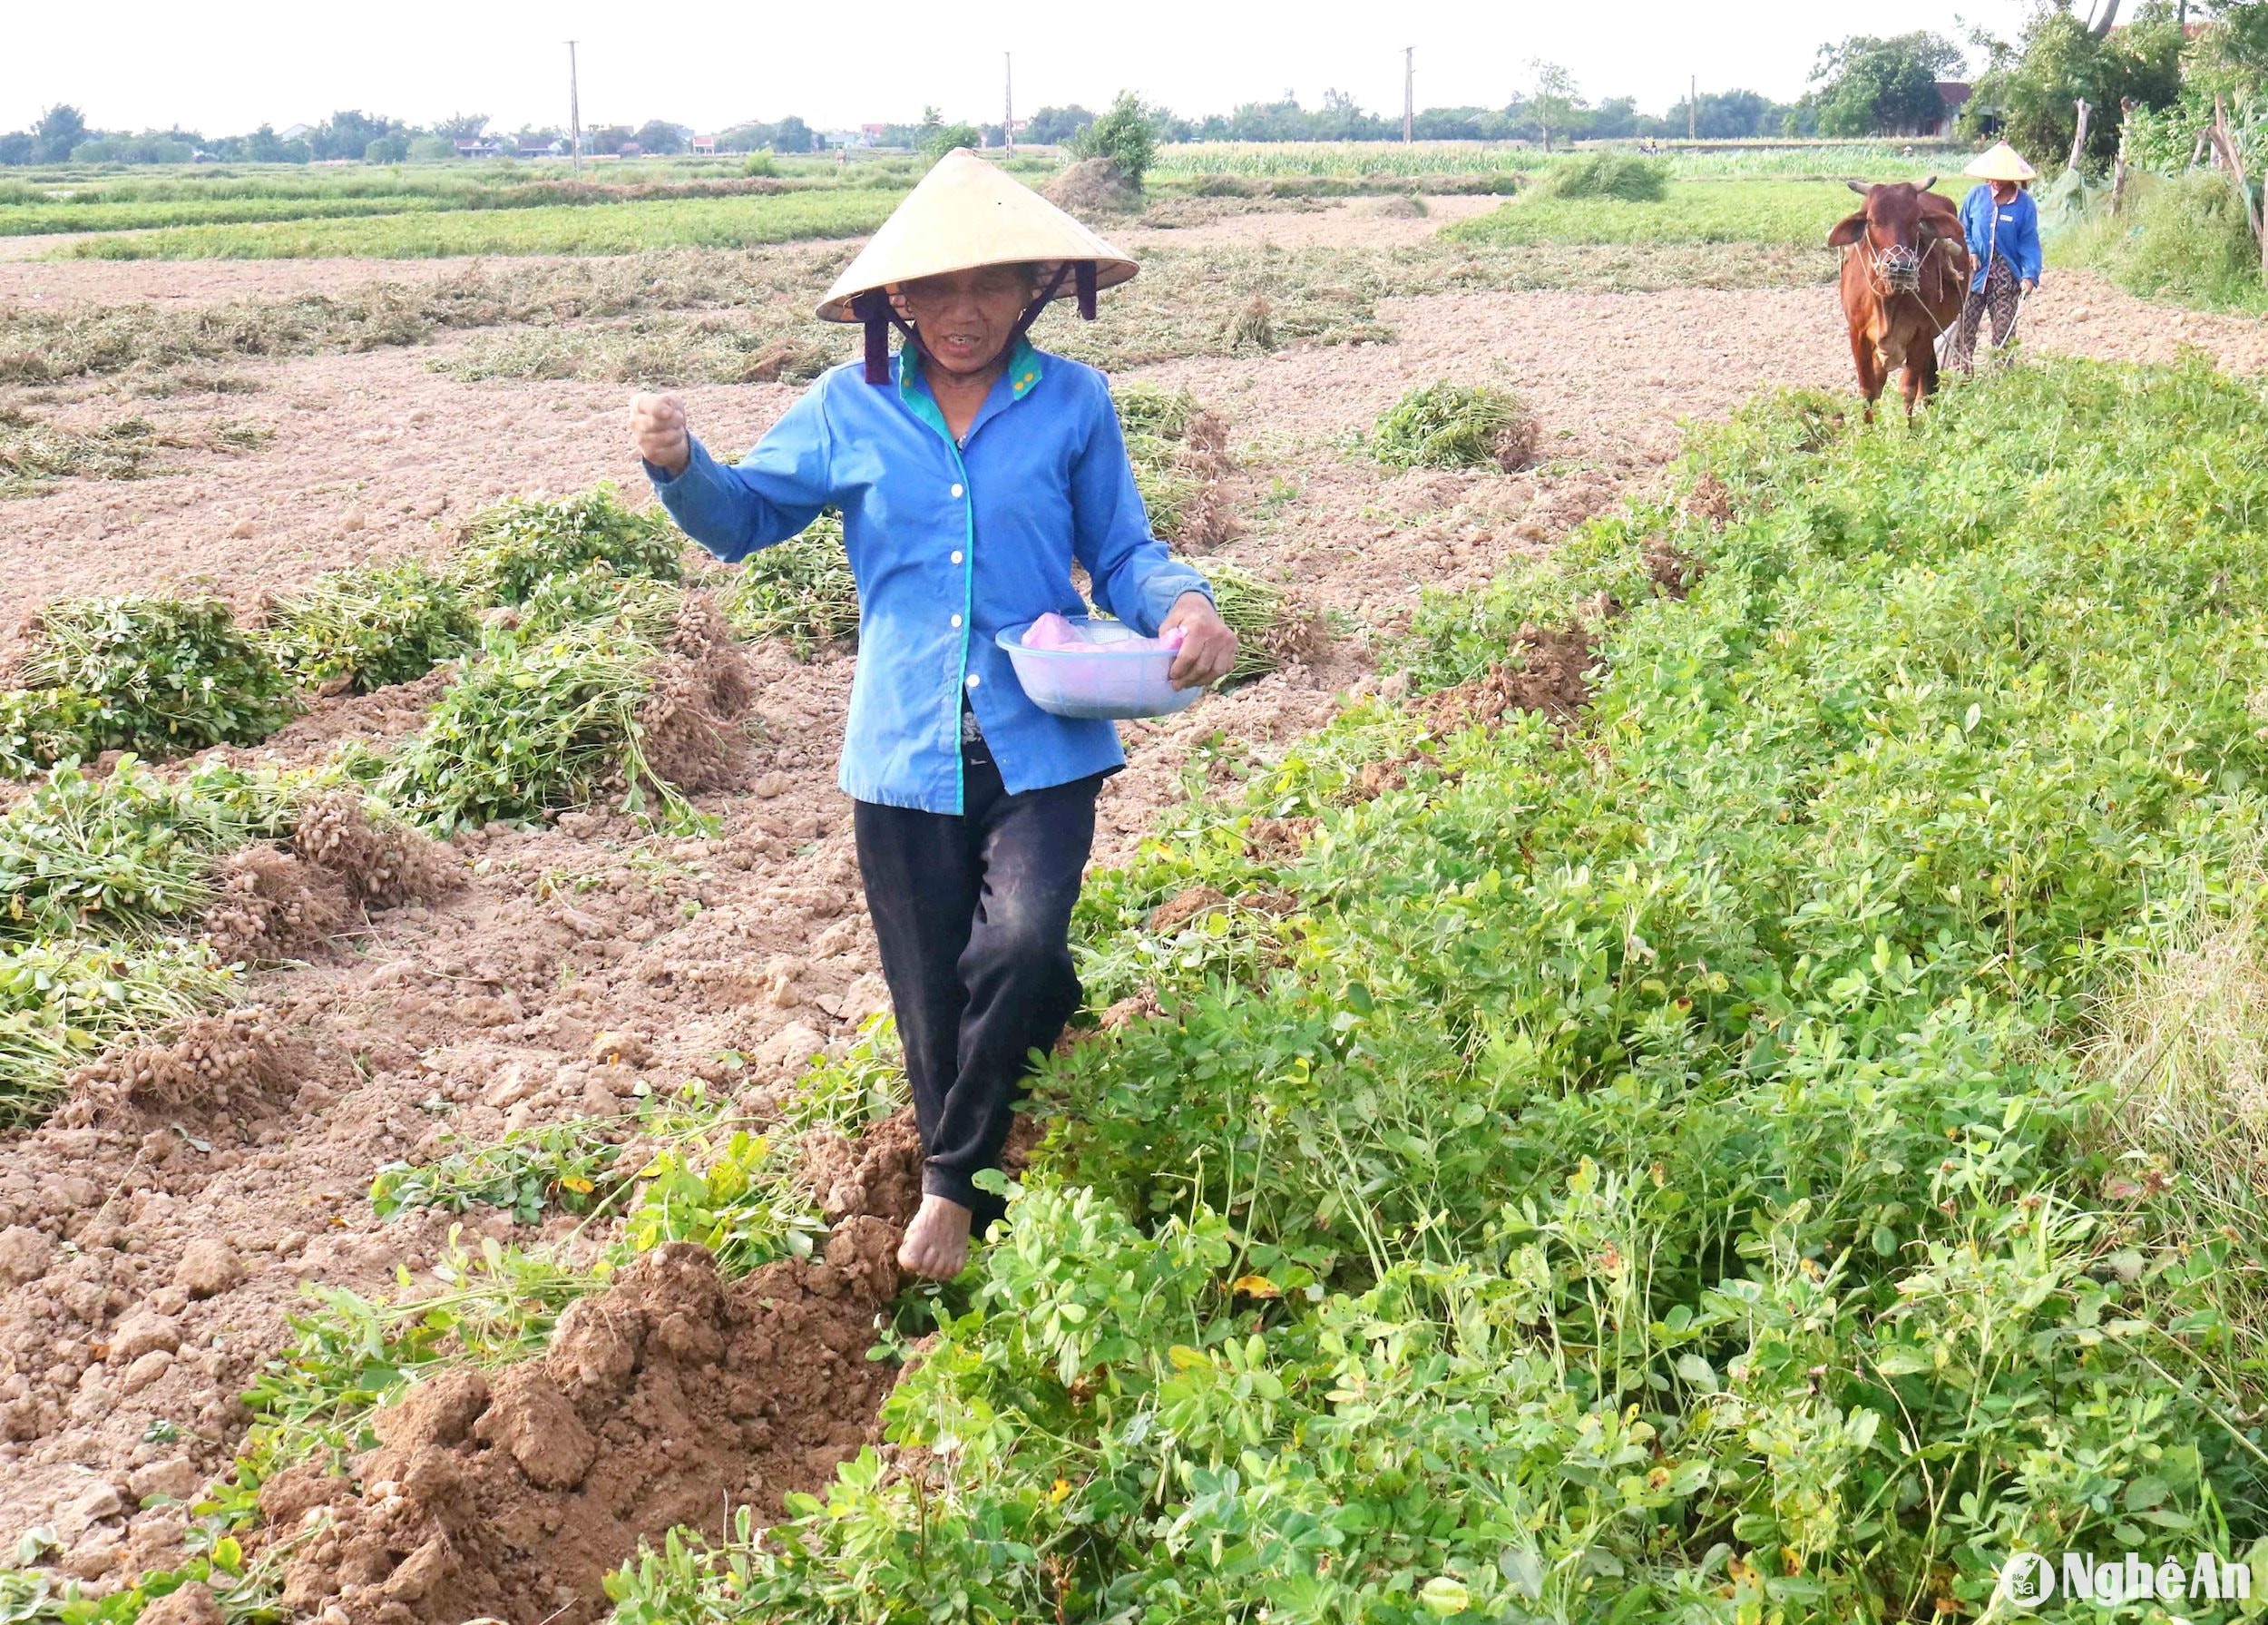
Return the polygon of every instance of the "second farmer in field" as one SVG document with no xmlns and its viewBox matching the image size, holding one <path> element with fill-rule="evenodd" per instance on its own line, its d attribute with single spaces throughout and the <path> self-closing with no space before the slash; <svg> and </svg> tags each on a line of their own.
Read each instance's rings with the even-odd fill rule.
<svg viewBox="0 0 2268 1625">
<path fill-rule="evenodd" d="M 963 150 L 935 165 L 835 284 L 818 315 L 865 325 L 865 359 L 825 374 L 737 465 L 719 462 L 689 434 L 682 405 L 667 394 L 635 396 L 632 434 L 660 500 L 684 531 L 727 562 L 797 534 L 825 508 L 837 508 L 860 596 L 859 649 L 839 781 L 854 802 L 856 853 L 904 1051 L 924 1156 L 924 1200 L 899 1252 L 905 1268 L 947 1279 L 965 1265 L 969 1238 L 1002 1209 L 974 1179 L 998 1165 L 1031 1052 L 1051 1049 L 1080 998 L 1067 934 L 1091 844 L 1099 785 L 1125 760 L 1112 723 L 1043 712 L 1024 695 L 994 634 L 1044 615 L 1084 612 L 1070 571 L 1084 566 L 1096 604 L 1145 634 L 1181 639 L 1170 680 L 1181 689 L 1217 681 L 1234 663 L 1237 638 L 1217 614 L 1207 582 L 1151 535 L 1105 378 L 1092 368 L 1033 348 L 1025 334 L 1051 299 L 1070 297 L 1091 317 L 1097 292 L 1133 276 L 1133 261 L 991 164 Z"/>
</svg>

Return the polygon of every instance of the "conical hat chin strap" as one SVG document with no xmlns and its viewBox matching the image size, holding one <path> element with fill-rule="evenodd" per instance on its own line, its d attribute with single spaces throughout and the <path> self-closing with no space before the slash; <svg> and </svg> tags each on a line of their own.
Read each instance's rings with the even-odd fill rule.
<svg viewBox="0 0 2268 1625">
<path fill-rule="evenodd" d="M 877 386 L 889 383 L 889 334 L 894 326 L 903 334 L 908 344 L 926 354 L 914 328 L 900 316 L 885 289 L 872 289 L 856 296 L 852 302 L 852 313 L 865 326 L 864 376 L 866 384 Z M 1085 260 L 1058 265 L 1046 288 L 1036 296 L 1019 318 L 1003 349 L 1013 349 L 1061 289 L 1066 274 L 1073 276 L 1079 313 L 1083 319 L 1093 320 L 1097 315 L 1098 273 L 1094 262 Z"/>
</svg>

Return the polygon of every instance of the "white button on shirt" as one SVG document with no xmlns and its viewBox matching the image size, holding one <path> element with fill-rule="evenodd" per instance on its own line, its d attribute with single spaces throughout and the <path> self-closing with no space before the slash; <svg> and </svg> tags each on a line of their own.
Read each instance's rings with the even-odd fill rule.
<svg viewBox="0 0 2268 1625">
<path fill-rule="evenodd" d="M 950 619 L 950 625 L 957 630 L 963 623 L 963 616 L 955 612 Z"/>
<path fill-rule="evenodd" d="M 960 484 L 956 483 L 950 487 L 950 495 L 955 498 L 963 496 L 964 493 L 964 487 Z"/>
<path fill-rule="evenodd" d="M 961 551 L 955 550 L 950 555 L 950 563 L 956 565 L 963 563 L 963 555 Z"/>
<path fill-rule="evenodd" d="M 966 686 L 971 689 L 974 689 L 980 685 L 980 675 L 973 673 L 966 678 Z"/>
</svg>

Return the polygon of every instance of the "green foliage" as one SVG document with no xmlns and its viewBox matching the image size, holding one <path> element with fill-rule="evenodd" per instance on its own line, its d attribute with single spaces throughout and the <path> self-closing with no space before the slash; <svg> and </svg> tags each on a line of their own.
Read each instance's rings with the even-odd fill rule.
<svg viewBox="0 0 2268 1625">
<path fill-rule="evenodd" d="M 147 1037 L 173 1022 L 220 1003 L 231 982 L 204 949 L 171 945 L 146 950 L 59 941 L 20 947 L 0 944 L 0 1125 L 12 1127 L 37 1121 L 54 1102 L 71 1069 L 92 1061 L 107 1046 Z"/>
<path fill-rule="evenodd" d="M 251 837 L 240 809 L 201 794 L 193 781 L 163 780 L 128 757 L 108 777 L 93 778 L 73 768 L 61 768 L 0 817 L 0 936 L 44 941 L 83 935 L 123 941 L 193 913 L 211 898 L 207 876 L 214 857 Z"/>
<path fill-rule="evenodd" d="M 750 640 L 780 639 L 806 661 L 826 645 L 855 637 L 859 623 L 859 603 L 855 582 L 846 557 L 840 516 L 825 513 L 797 535 L 749 556 L 720 603 L 735 633 Z"/>
<path fill-rule="evenodd" d="M 1155 159 L 1157 136 L 1155 123 L 1133 91 L 1121 91 L 1104 113 L 1075 135 L 1068 145 L 1070 152 L 1079 159 L 1100 157 L 1110 159 L 1129 183 L 1139 190 Z"/>
<path fill-rule="evenodd" d="M 933 160 L 939 159 L 958 148 L 975 149 L 982 145 L 981 133 L 976 126 L 964 122 L 937 124 L 934 127 L 925 126 L 921 149 L 924 155 Z"/>
<path fill-rule="evenodd" d="M 1960 72 L 1965 58 L 1959 46 L 1933 33 L 1919 31 L 1891 37 L 1853 35 L 1834 45 L 1823 46 L 1813 77 L 1820 85 L 1813 94 L 1821 135 L 1840 138 L 1862 137 L 1935 126 L 1944 113 L 1936 81 Z"/>
<path fill-rule="evenodd" d="M 1666 164 L 1628 153 L 1599 148 L 1548 169 L 1539 187 L 1544 195 L 1559 198 L 1609 198 L 1636 202 L 1660 201 L 1667 194 L 1670 168 Z"/>
<path fill-rule="evenodd" d="M 1486 387 L 1456 385 L 1444 380 L 1410 389 L 1377 418 L 1367 444 L 1375 461 L 1391 468 L 1438 467 L 1442 468 L 1495 467 L 1510 470 L 1524 465 L 1533 453 L 1535 428 L 1523 403 L 1512 393 Z"/>
<path fill-rule="evenodd" d="M 28 686 L 65 690 L 89 710 L 81 739 L 86 751 L 123 749 L 159 758 L 187 754 L 222 743 L 256 743 L 282 725 L 298 710 L 293 683 L 236 624 L 228 605 L 216 597 L 170 598 L 130 593 L 54 602 L 39 612 L 30 650 L 19 663 L 16 673 Z"/>
<path fill-rule="evenodd" d="M 350 692 L 362 692 L 414 680 L 472 645 L 477 628 L 473 608 L 460 585 L 414 559 L 325 573 L 303 590 L 278 596 L 268 604 L 261 640 L 278 664 L 302 682 L 318 686 L 340 680 Z"/>
<path fill-rule="evenodd" d="M 2076 101 L 2085 97 L 2095 108 L 2082 164 L 2099 171 L 2109 165 L 2118 148 L 2120 99 L 2129 96 L 2148 110 L 2170 105 L 2181 94 L 2184 39 L 2181 26 L 2168 6 L 2145 6 L 2125 25 L 2099 35 L 2067 6 L 2040 6 L 2034 11 L 2017 43 L 1993 42 L 1989 67 L 1979 76 L 1961 114 L 1963 132 L 1982 137 L 1987 117 L 1999 120 L 1998 132 L 2050 174 L 2068 158 L 2076 128 Z"/>
<path fill-rule="evenodd" d="M 476 514 L 465 528 L 465 549 L 456 566 L 463 581 L 490 603 L 523 604 L 545 578 L 572 573 L 593 563 L 603 563 L 622 575 L 642 575 L 670 582 L 680 579 L 682 543 L 678 533 L 658 511 L 634 512 L 623 506 L 611 485 L 603 482 L 590 491 L 558 498 L 513 498 Z"/>
<path fill-rule="evenodd" d="M 603 1137 L 617 1125 L 607 1120 L 576 1120 L 513 1131 L 493 1145 L 450 1151 L 430 1163 L 387 1162 L 377 1170 L 368 1195 L 374 1211 L 382 1221 L 422 1207 L 461 1214 L 476 1203 L 508 1209 L 519 1224 L 536 1224 L 550 1209 L 583 1215 L 607 1202 L 623 1187 L 627 1171 L 618 1168 L 622 1148 Z"/>
<path fill-rule="evenodd" d="M 1236 683 L 1264 675 L 1305 651 L 1313 631 L 1299 603 L 1283 586 L 1218 559 L 1207 561 L 1202 571 L 1214 592 L 1217 612 L 1239 639 L 1238 655 L 1224 680 Z"/>
<path fill-rule="evenodd" d="M 129 259 L 274 259 L 344 257 L 389 259 L 495 255 L 615 255 L 689 248 L 738 249 L 870 232 L 883 222 L 903 192 L 885 189 L 830 188 L 753 196 L 606 201 L 516 208 L 394 211 L 365 218 L 283 220 L 262 223 L 178 226 L 146 231 L 93 235 L 55 250 L 56 258 Z"/>
<path fill-rule="evenodd" d="M 0 690 L 0 776 L 23 779 L 66 758 L 84 758 L 94 754 L 102 748 L 95 743 L 101 703 L 71 689 Z"/>
<path fill-rule="evenodd" d="M 779 170 L 776 155 L 768 149 L 760 149 L 748 153 L 744 160 L 741 168 L 742 174 L 748 177 L 771 177 L 779 174 Z"/>
<path fill-rule="evenodd" d="M 2057 259 L 2098 269 L 2125 289 L 2142 297 L 2207 308 L 2258 309 L 2268 298 L 2263 280 L 2260 251 L 2241 198 L 2224 172 L 2200 171 L 2168 179 L 2145 174 L 2132 175 L 2126 209 L 2117 216 L 2102 207 L 2057 244 Z"/>
<path fill-rule="evenodd" d="M 517 631 L 522 637 L 543 637 L 580 622 L 612 621 L 647 641 L 658 644 L 668 638 L 683 602 L 683 593 L 674 582 L 641 574 L 621 574 L 602 560 L 572 572 L 543 577 L 520 609 Z"/>
<path fill-rule="evenodd" d="M 2124 1179 L 2087 1136 L 2107 1093 L 2072 1054 L 2102 994 L 2168 944 L 2182 899 L 2231 896 L 2268 829 L 2268 761 L 2254 697 L 2268 690 L 2268 573 L 2253 513 L 2268 511 L 2268 404 L 2204 367 L 2147 372 L 2068 363 L 2013 370 L 1945 396 L 1911 432 L 1862 431 L 1804 397 L 1754 411 L 1706 439 L 1686 471 L 1730 493 L 1729 520 L 1654 506 L 1589 527 L 1582 556 L 1526 592 L 1510 577 L 1483 618 L 1437 602 L 1412 631 L 1428 680 L 1480 674 L 1533 619 L 1594 582 L 1627 588 L 1578 737 L 1529 714 L 1479 727 L 1370 700 L 1262 772 L 1240 804 L 1206 797 L 1080 904 L 1090 944 L 1193 884 L 1273 905 L 1263 953 L 1151 961 L 1160 1014 L 1079 1044 L 1038 1091 L 1052 1132 L 972 1292 L 888 1403 L 887 1432 L 921 1466 L 861 1458 L 785 1530 L 654 1552 L 615 1578 L 624 1619 L 921 1619 L 944 1595 L 970 1618 L 1429 1618 L 1894 1620 L 1989 1610 L 1998 1564 L 2014 1549 L 2240 1553 L 2268 1528 L 2257 1334 L 2227 1282 L 2268 1272 L 2257 1202 L 2216 1229 L 2171 1223 L 2178 1168 Z M 1700 572 L 1686 600 L 1636 586 L 1665 544 Z M 1263 835 L 1260 818 L 1313 820 L 1292 843 Z"/>
<path fill-rule="evenodd" d="M 672 817 L 686 812 L 680 797 L 655 776 L 644 759 L 641 709 L 651 689 L 658 649 L 620 620 L 569 620 L 556 629 L 523 637 L 498 633 L 436 703 L 425 725 L 398 755 L 379 783 L 380 795 L 425 827 L 444 833 L 495 820 L 532 817 L 552 808 L 585 804 L 604 787 L 621 785 L 627 810 L 642 811 L 650 789 Z"/>
</svg>

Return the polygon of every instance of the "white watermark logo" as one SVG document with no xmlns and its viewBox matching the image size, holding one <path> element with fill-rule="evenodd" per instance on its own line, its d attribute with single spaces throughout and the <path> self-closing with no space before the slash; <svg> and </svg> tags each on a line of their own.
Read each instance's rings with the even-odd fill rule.
<svg viewBox="0 0 2268 1625">
<path fill-rule="evenodd" d="M 2154 1564 L 2132 1552 L 2098 1558 L 2084 1552 L 2064 1552 L 2057 1559 L 2037 1552 L 2014 1552 L 2001 1566 L 1995 1596 L 2019 1610 L 2036 1610 L 2058 1596 L 2108 1608 L 2140 1599 L 2204 1601 L 2244 1601 L 2253 1597 L 2251 1564 L 2221 1558 L 2211 1552 L 2197 1552 L 2187 1565 L 2170 1557 Z"/>
</svg>

